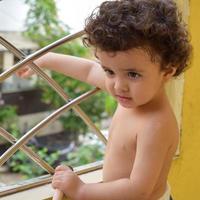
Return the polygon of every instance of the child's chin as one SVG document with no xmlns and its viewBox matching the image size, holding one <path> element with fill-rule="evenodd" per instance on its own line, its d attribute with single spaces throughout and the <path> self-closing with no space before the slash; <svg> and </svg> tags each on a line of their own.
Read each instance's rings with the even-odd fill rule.
<svg viewBox="0 0 200 200">
<path fill-rule="evenodd" d="M 120 102 L 119 103 L 120 105 L 125 108 L 129 108 L 130 109 L 135 107 L 133 105 Z"/>
</svg>

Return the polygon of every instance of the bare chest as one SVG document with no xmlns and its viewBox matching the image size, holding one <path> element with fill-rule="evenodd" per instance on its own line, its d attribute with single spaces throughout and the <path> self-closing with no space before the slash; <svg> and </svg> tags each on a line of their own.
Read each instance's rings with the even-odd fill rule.
<svg viewBox="0 0 200 200">
<path fill-rule="evenodd" d="M 136 151 L 136 141 L 137 131 L 134 131 L 134 122 L 131 123 L 133 124 L 125 123 L 115 122 L 114 120 L 110 129 L 109 137 L 108 142 L 106 149 L 106 154 L 104 162 L 104 167 L 103 171 L 104 181 L 114 180 L 117 179 L 122 178 L 129 177 L 134 163 Z"/>
</svg>

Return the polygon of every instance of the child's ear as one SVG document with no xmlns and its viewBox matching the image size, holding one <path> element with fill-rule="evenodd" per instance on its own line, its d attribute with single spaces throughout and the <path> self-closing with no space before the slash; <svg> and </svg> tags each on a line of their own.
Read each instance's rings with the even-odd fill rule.
<svg viewBox="0 0 200 200">
<path fill-rule="evenodd" d="M 170 79 L 176 72 L 177 68 L 173 67 L 170 67 L 168 68 L 163 71 L 164 73 L 164 75 L 163 75 L 166 81 Z"/>
</svg>

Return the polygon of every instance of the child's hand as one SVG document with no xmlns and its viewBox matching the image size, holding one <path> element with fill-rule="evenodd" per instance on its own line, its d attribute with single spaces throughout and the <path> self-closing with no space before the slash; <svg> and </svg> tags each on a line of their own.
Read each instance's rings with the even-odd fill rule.
<svg viewBox="0 0 200 200">
<path fill-rule="evenodd" d="M 16 75 L 20 77 L 21 78 L 27 78 L 34 74 L 33 70 L 30 68 L 30 67 L 27 66 L 23 67 L 24 68 L 18 70 L 16 73 Z"/>
<path fill-rule="evenodd" d="M 62 166 L 58 166 L 55 170 L 55 173 L 52 180 L 52 186 L 55 190 L 56 189 L 60 190 L 65 193 L 65 195 L 73 199 L 76 199 L 77 195 L 78 197 L 81 189 L 81 188 L 84 184 L 79 178 L 69 167 L 61 165 Z"/>
</svg>

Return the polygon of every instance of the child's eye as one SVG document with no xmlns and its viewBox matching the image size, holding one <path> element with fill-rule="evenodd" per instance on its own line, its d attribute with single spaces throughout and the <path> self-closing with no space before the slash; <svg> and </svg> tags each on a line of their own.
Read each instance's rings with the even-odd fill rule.
<svg viewBox="0 0 200 200">
<path fill-rule="evenodd" d="M 114 72 L 113 71 L 108 69 L 104 69 L 105 73 L 110 76 L 114 75 Z"/>
<path fill-rule="evenodd" d="M 135 72 L 128 72 L 128 77 L 135 79 L 142 77 L 141 76 L 141 75 Z"/>
</svg>

